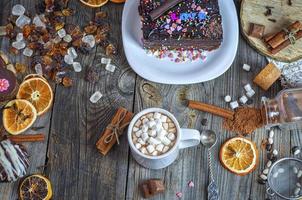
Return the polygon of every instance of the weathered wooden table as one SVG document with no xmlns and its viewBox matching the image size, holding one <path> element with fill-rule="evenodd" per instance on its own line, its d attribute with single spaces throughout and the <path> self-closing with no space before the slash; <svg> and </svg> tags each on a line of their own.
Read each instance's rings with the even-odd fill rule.
<svg viewBox="0 0 302 200">
<path fill-rule="evenodd" d="M 175 163 L 163 170 L 151 170 L 145 169 L 138 165 L 131 156 L 125 134 L 121 138 L 121 144 L 114 147 L 106 157 L 100 155 L 95 148 L 95 143 L 118 107 L 123 106 L 131 111 L 136 112 L 149 107 L 162 107 L 174 113 L 183 127 L 195 128 L 201 131 L 205 129 L 214 129 L 218 134 L 218 142 L 214 150 L 214 169 L 218 186 L 220 191 L 220 200 L 244 200 L 251 199 L 256 200 L 265 199 L 265 186 L 258 184 L 256 180 L 266 162 L 266 153 L 262 150 L 260 154 L 260 164 L 254 173 L 241 177 L 235 175 L 225 170 L 218 161 L 218 154 L 219 146 L 228 138 L 235 135 L 222 129 L 221 119 L 208 114 L 189 109 L 184 104 L 185 98 L 203 101 L 225 107 L 229 107 L 223 100 L 223 96 L 229 94 L 233 97 L 240 97 L 243 93 L 243 85 L 249 82 L 266 63 L 266 59 L 248 46 L 241 36 L 236 59 L 230 69 L 220 77 L 214 80 L 203 83 L 190 85 L 163 85 L 144 80 L 133 72 L 127 62 L 123 50 L 121 32 L 121 22 L 123 5 L 109 3 L 101 9 L 108 11 L 113 36 L 118 42 L 119 55 L 114 58 L 114 64 L 118 66 L 117 70 L 113 73 L 108 73 L 104 68 L 100 74 L 101 79 L 98 83 L 92 84 L 84 80 L 85 70 L 80 73 L 74 73 L 75 82 L 73 87 L 67 88 L 53 85 L 55 95 L 54 104 L 52 110 L 38 120 L 37 125 L 46 127 L 39 131 L 45 133 L 47 140 L 43 143 L 27 144 L 31 157 L 31 163 L 29 173 L 43 173 L 51 179 L 54 192 L 53 200 L 89 199 L 93 200 L 128 199 L 143 199 L 138 186 L 140 182 L 148 178 L 159 178 L 164 179 L 167 189 L 165 193 L 154 198 L 168 200 L 176 199 L 176 192 L 183 192 L 183 200 L 198 200 L 207 198 L 208 170 L 206 149 L 200 145 L 194 148 L 183 150 Z M 301 134 L 295 130 L 291 133 L 276 131 L 274 147 L 280 151 L 280 157 L 290 156 L 290 146 L 301 145 Z M 84 6 L 77 0 L 71 0 L 70 7 L 78 10 L 76 16 L 67 19 L 69 23 L 86 24 L 98 9 L 92 9 Z M 1 25 L 4 25 L 13 5 L 21 2 L 28 10 L 33 11 L 36 0 L 1 0 L 0 4 L 1 10 Z M 18 181 L 14 183 L 0 183 L 0 200 L 17 200 Z M 101 48 L 97 48 L 94 52 L 87 56 L 81 55 L 80 59 L 86 69 L 95 67 L 103 52 Z M 274 97 L 281 87 L 276 84 L 267 92 L 263 92 L 257 86 L 253 104 L 260 105 L 260 96 Z M 260 146 L 261 142 L 267 135 L 265 129 L 259 129 L 253 134 L 248 136 Z M 89 96 L 99 89 L 105 96 L 96 104 L 89 103 Z M 8 48 L 8 39 L 1 38 L 1 49 L 6 52 Z M 24 57 L 14 57 L 10 55 L 10 59 L 14 62 L 29 62 Z M 241 67 L 245 63 L 252 65 L 252 72 L 248 73 L 243 71 Z M 208 119 L 208 126 L 202 126 L 200 122 L 204 118 Z M 186 185 L 191 179 L 195 184 L 195 188 L 190 188 Z"/>
</svg>

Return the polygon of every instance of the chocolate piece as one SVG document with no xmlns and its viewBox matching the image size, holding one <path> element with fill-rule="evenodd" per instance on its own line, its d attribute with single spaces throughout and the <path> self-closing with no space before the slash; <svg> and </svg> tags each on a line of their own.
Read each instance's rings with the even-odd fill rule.
<svg viewBox="0 0 302 200">
<path fill-rule="evenodd" d="M 144 198 L 149 198 L 160 193 L 163 193 L 165 190 L 164 184 L 162 180 L 158 179 L 151 179 L 142 183 L 141 187 Z"/>
<path fill-rule="evenodd" d="M 161 16 L 163 14 L 167 11 L 169 10 L 184 0 L 168 0 L 170 1 L 165 1 L 165 2 L 155 9 L 151 11 L 150 16 L 152 20 L 154 20 Z"/>
<path fill-rule="evenodd" d="M 158 19 L 152 21 L 151 13 L 165 3 L 167 1 L 158 0 L 150 1 L 140 0 L 139 10 L 141 17 L 143 36 L 143 40 L 142 38 L 144 48 L 155 50 L 166 49 L 173 50 L 177 49 L 188 50 L 211 50 L 216 49 L 221 45 L 223 38 L 222 20 L 219 9 L 218 0 L 199 1 L 191 0 L 183 1 L 172 8 Z"/>
<path fill-rule="evenodd" d="M 18 85 L 16 77 L 14 73 L 9 70 L 6 69 L 2 66 L 0 66 L 0 102 L 8 100 L 13 99 L 17 93 L 18 89 Z"/>
<path fill-rule="evenodd" d="M 14 144 L 13 145 L 9 139 L 0 142 L 0 182 L 5 182 L 16 181 L 17 179 L 26 175 L 26 171 L 29 166 L 29 156 L 25 149 L 22 145 Z"/>
<path fill-rule="evenodd" d="M 250 36 L 261 39 L 263 37 L 265 29 L 265 26 L 263 25 L 252 23 L 250 25 L 249 36 Z"/>
</svg>

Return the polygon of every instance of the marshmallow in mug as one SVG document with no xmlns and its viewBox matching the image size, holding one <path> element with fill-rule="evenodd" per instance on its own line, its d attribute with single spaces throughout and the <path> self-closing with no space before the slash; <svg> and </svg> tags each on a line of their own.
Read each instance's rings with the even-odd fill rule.
<svg viewBox="0 0 302 200">
<path fill-rule="evenodd" d="M 176 127 L 173 121 L 167 116 L 159 112 L 153 112 L 145 114 L 136 121 L 134 126 L 132 129 L 132 140 L 136 148 L 142 153 L 146 155 L 153 156 L 158 156 L 163 154 L 167 152 L 174 146 L 176 141 L 177 135 Z"/>
</svg>

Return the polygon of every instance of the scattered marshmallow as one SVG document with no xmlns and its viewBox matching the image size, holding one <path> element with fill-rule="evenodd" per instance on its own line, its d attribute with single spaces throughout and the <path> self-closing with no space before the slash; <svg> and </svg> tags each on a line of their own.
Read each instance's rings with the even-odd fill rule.
<svg viewBox="0 0 302 200">
<path fill-rule="evenodd" d="M 106 69 L 108 71 L 113 73 L 115 71 L 116 67 L 115 65 L 111 64 L 106 64 L 105 70 Z"/>
<path fill-rule="evenodd" d="M 156 123 L 153 119 L 152 121 L 150 121 L 147 123 L 149 128 L 151 128 L 156 125 Z"/>
<path fill-rule="evenodd" d="M 230 107 L 233 109 L 235 109 L 239 107 L 239 105 L 237 101 L 234 101 L 230 103 Z"/>
<path fill-rule="evenodd" d="M 148 154 L 147 149 L 144 147 L 143 147 L 140 149 L 143 154 Z"/>
<path fill-rule="evenodd" d="M 162 152 L 165 153 L 170 149 L 168 148 L 170 147 L 166 146 L 164 147 Z"/>
<path fill-rule="evenodd" d="M 169 124 L 165 122 L 165 123 L 162 124 L 162 126 L 165 130 L 169 129 Z"/>
<path fill-rule="evenodd" d="M 111 59 L 109 58 L 101 58 L 101 62 L 102 64 L 106 64 L 107 65 L 109 63 L 111 63 Z"/>
<path fill-rule="evenodd" d="M 152 137 L 151 136 L 148 140 L 148 143 L 152 145 L 157 145 L 161 144 L 161 141 L 157 139 L 155 139 Z"/>
<path fill-rule="evenodd" d="M 159 154 L 158 151 L 154 151 L 152 154 L 153 156 L 157 156 Z"/>
<path fill-rule="evenodd" d="M 140 129 L 137 127 L 133 127 L 133 131 L 136 132 Z"/>
<path fill-rule="evenodd" d="M 152 137 L 156 137 L 157 133 L 156 130 L 149 130 L 148 133 L 149 136 Z"/>
<path fill-rule="evenodd" d="M 253 90 L 250 84 L 246 84 L 244 87 L 245 91 L 248 92 L 252 90 Z"/>
<path fill-rule="evenodd" d="M 230 95 L 226 95 L 224 98 L 225 102 L 229 103 L 229 101 L 230 103 L 232 99 Z"/>
<path fill-rule="evenodd" d="M 242 97 L 241 96 L 239 100 L 242 104 L 246 104 L 248 100 L 248 98 L 244 95 Z"/>
<path fill-rule="evenodd" d="M 193 181 L 189 181 L 188 184 L 189 187 L 191 188 L 195 186 Z"/>
<path fill-rule="evenodd" d="M 138 138 L 137 141 L 139 143 L 142 145 L 145 145 L 146 144 L 144 140 L 142 138 Z"/>
<path fill-rule="evenodd" d="M 250 98 L 254 96 L 255 95 L 255 91 L 252 89 L 249 91 L 247 91 L 246 96 L 248 96 Z"/>
<path fill-rule="evenodd" d="M 242 68 L 244 68 L 242 69 L 248 72 L 250 71 L 251 67 L 250 65 L 246 64 L 244 64 Z"/>
</svg>

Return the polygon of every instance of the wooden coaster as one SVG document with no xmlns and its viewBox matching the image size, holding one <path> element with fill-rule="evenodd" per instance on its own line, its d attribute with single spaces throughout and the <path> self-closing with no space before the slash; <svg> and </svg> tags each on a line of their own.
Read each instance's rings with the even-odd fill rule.
<svg viewBox="0 0 302 200">
<path fill-rule="evenodd" d="M 292 0 L 292 4 L 290 7 L 288 4 L 288 0 L 242 0 L 241 5 L 240 17 L 242 33 L 247 40 L 249 44 L 253 47 L 260 53 L 266 56 L 268 56 L 276 60 L 286 62 L 291 62 L 296 61 L 302 58 L 302 39 L 298 40 L 294 45 L 291 45 L 274 55 L 271 55 L 267 49 L 266 46 L 262 40 L 252 37 L 248 36 L 250 26 L 250 22 L 251 23 L 261 24 L 265 26 L 265 35 L 275 33 L 281 30 L 297 20 L 302 21 L 302 0 Z M 266 8 L 267 6 L 272 7 L 272 16 L 265 16 Z M 268 19 L 273 19 L 277 21 L 274 23 Z"/>
</svg>

